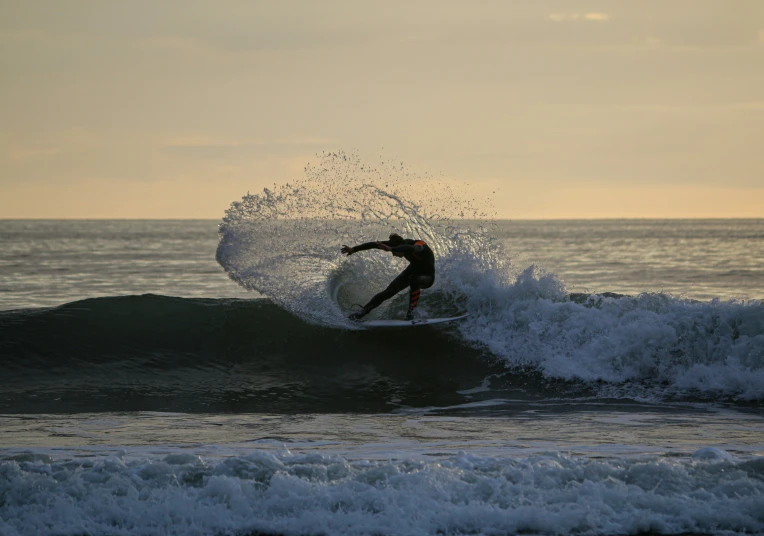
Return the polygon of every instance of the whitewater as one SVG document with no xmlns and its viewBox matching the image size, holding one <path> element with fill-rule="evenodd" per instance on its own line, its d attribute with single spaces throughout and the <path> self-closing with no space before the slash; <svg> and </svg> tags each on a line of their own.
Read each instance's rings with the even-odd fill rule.
<svg viewBox="0 0 764 536">
<path fill-rule="evenodd" d="M 337 255 L 338 243 L 358 244 L 394 231 L 427 241 L 437 256 L 437 278 L 425 313 L 435 317 L 469 313 L 469 319 L 459 324 L 459 339 L 503 361 L 508 368 L 539 371 L 546 379 L 606 383 L 602 395 L 634 397 L 719 396 L 756 400 L 764 397 L 764 304 L 759 300 L 701 302 L 661 293 L 641 293 L 637 296 L 589 295 L 574 301 L 559 277 L 534 264 L 524 269 L 514 265 L 492 231 L 487 215 L 470 204 L 456 204 L 453 190 L 428 189 L 428 204 L 418 205 L 405 197 L 411 186 L 403 169 L 369 169 L 355 156 L 330 152 L 314 167 L 307 169 L 305 181 L 245 197 L 231 206 L 221 224 L 217 260 L 233 280 L 258 292 L 308 322 L 349 329 L 355 326 L 345 318 L 353 303 L 366 303 L 370 284 L 381 290 L 401 269 L 401 261 L 382 255 L 356 255 L 345 259 Z M 402 309 L 401 299 L 372 314 L 387 317 Z M 377 185 L 383 172 L 385 190 Z"/>
<path fill-rule="evenodd" d="M 466 188 L 412 171 L 399 162 L 366 163 L 353 153 L 322 153 L 298 180 L 235 199 L 220 221 L 0 221 L 0 535 L 172 535 L 687 534 L 764 534 L 764 220 L 514 222 L 494 219 L 491 208 Z M 386 238 L 390 231 L 427 241 L 436 254 L 436 284 L 422 293 L 419 316 L 470 315 L 460 323 L 398 330 L 367 329 L 346 319 L 354 303 L 365 303 L 405 267 L 405 262 L 377 250 L 344 258 L 339 247 Z M 408 296 L 400 295 L 373 312 L 374 318 L 401 318 Z"/>
</svg>

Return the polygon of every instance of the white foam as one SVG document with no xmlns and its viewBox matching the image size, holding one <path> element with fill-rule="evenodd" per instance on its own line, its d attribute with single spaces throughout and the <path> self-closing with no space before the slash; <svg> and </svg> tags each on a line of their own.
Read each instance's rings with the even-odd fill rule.
<svg viewBox="0 0 764 536">
<path fill-rule="evenodd" d="M 761 459 L 738 460 L 717 449 L 701 449 L 690 459 L 590 459 L 551 453 L 521 458 L 484 457 L 462 453 L 439 461 L 407 460 L 392 462 L 363 460 L 352 462 L 334 455 L 256 452 L 220 460 L 206 460 L 190 454 L 137 459 L 126 456 L 61 460 L 7 461 L 0 463 L 0 533 L 9 536 L 46 534 L 179 535 L 237 534 L 252 531 L 287 534 L 386 535 L 457 533 L 623 534 L 640 532 L 761 533 L 764 529 L 761 506 L 764 502 L 764 464 Z"/>
<path fill-rule="evenodd" d="M 728 396 L 743 399 L 764 399 L 764 306 L 757 302 L 722 301 L 702 302 L 684 300 L 661 294 L 645 294 L 635 297 L 613 297 L 591 296 L 586 304 L 575 303 L 569 300 L 563 284 L 555 276 L 531 265 L 511 283 L 486 277 L 470 288 L 463 283 L 461 291 L 470 297 L 467 306 L 471 315 L 458 326 L 464 339 L 489 350 L 512 367 L 528 367 L 539 371 L 548 378 L 609 383 L 601 389 L 600 396 L 662 397 L 673 395 Z"/>
</svg>

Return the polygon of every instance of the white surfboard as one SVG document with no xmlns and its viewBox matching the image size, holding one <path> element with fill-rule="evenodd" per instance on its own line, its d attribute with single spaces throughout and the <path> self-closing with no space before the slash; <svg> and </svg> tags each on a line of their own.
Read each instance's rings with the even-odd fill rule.
<svg viewBox="0 0 764 536">
<path fill-rule="evenodd" d="M 469 314 L 465 314 L 460 316 L 444 318 L 422 318 L 410 320 L 378 320 L 362 321 L 360 324 L 365 327 L 405 327 L 430 325 L 454 321 L 466 318 Z"/>
</svg>

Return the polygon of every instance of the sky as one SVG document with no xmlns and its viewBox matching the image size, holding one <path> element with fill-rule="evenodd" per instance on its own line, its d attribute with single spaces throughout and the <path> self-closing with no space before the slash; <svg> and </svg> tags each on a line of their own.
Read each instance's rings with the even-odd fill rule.
<svg viewBox="0 0 764 536">
<path fill-rule="evenodd" d="M 372 164 L 378 157 L 403 161 L 413 171 L 464 184 L 490 200 L 497 216 L 510 219 L 764 217 L 764 0 L 364 1 L 31 0 L 0 0 L 0 218 L 217 218 L 242 195 L 299 178 L 320 151 L 355 151 Z"/>
</svg>

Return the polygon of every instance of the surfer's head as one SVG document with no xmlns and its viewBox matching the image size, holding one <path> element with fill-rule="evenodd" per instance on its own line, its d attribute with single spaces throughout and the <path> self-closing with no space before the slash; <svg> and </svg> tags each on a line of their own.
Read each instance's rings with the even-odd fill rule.
<svg viewBox="0 0 764 536">
<path fill-rule="evenodd" d="M 390 233 L 388 242 L 391 247 L 395 247 L 399 245 L 402 245 L 404 240 L 401 236 L 396 233 Z M 394 256 L 399 257 L 403 257 L 403 253 L 393 253 Z"/>
</svg>

